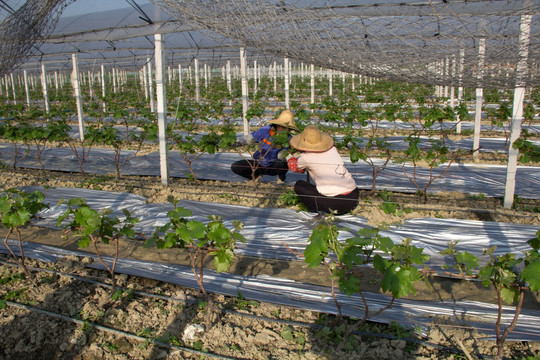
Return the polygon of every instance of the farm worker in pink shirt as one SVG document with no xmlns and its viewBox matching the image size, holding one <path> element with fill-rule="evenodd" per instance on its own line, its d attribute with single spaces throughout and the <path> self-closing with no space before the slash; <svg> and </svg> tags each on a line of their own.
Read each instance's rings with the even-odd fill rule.
<svg viewBox="0 0 540 360">
<path fill-rule="evenodd" d="M 292 172 L 301 173 L 307 171 L 315 184 L 306 181 L 300 180 L 295 183 L 294 190 L 306 206 L 309 212 L 332 213 L 339 215 L 345 214 L 355 209 L 359 201 L 359 191 L 353 178 L 345 166 L 343 160 L 334 145 L 334 141 L 331 136 L 321 131 L 314 125 L 308 125 L 303 132 L 290 138 L 290 146 L 302 153 L 299 157 L 287 156 L 288 167 Z"/>
</svg>

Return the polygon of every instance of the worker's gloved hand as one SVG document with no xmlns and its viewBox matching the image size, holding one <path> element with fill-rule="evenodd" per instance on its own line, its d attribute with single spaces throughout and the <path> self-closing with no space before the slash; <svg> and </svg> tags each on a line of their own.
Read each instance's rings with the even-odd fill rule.
<svg viewBox="0 0 540 360">
<path fill-rule="evenodd" d="M 294 158 L 294 157 L 292 154 L 288 154 L 286 157 L 286 159 L 287 161 L 292 158 Z"/>
<path fill-rule="evenodd" d="M 249 144 L 253 143 L 253 137 L 250 133 L 243 136 L 243 143 L 245 144 Z"/>
<path fill-rule="evenodd" d="M 280 151 L 277 156 L 277 159 L 280 160 L 284 160 L 285 158 L 284 151 Z"/>
</svg>

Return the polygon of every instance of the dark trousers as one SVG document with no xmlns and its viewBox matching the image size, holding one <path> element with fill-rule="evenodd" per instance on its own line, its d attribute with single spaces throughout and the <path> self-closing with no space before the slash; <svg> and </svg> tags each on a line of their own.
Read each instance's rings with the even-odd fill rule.
<svg viewBox="0 0 540 360">
<path fill-rule="evenodd" d="M 286 161 L 277 160 L 273 162 L 271 166 L 265 167 L 259 166 L 255 171 L 255 177 L 258 177 L 262 175 L 279 176 L 280 180 L 285 180 L 287 171 L 288 171 L 288 166 Z M 255 160 L 241 160 L 234 162 L 231 166 L 231 170 L 235 173 L 247 179 L 252 179 L 252 166 L 255 166 L 256 162 Z"/>
<path fill-rule="evenodd" d="M 309 212 L 321 212 L 330 213 L 333 211 L 338 215 L 345 214 L 355 209 L 359 202 L 359 190 L 357 188 L 347 195 L 327 196 L 321 194 L 317 191 L 316 186 L 306 181 L 300 180 L 295 183 L 294 190 L 304 204 L 308 209 Z"/>
</svg>

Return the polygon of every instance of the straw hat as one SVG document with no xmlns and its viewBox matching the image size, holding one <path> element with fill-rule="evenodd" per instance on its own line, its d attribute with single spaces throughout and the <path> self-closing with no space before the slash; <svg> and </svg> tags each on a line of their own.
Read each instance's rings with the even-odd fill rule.
<svg viewBox="0 0 540 360">
<path fill-rule="evenodd" d="M 284 110 L 277 119 L 270 120 L 269 123 L 285 127 L 293 130 L 297 130 L 298 132 L 298 128 L 295 125 L 293 120 L 293 116 L 292 112 L 288 110 Z"/>
<path fill-rule="evenodd" d="M 294 148 L 300 151 L 317 152 L 324 152 L 330 149 L 334 145 L 334 141 L 331 136 L 327 134 L 322 132 L 314 125 L 308 125 L 303 132 L 295 136 L 290 139 L 290 145 Z"/>
</svg>

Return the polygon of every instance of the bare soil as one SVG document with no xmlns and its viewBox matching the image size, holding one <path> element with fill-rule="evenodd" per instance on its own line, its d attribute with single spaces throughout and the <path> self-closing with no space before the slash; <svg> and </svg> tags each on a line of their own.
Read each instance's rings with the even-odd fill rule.
<svg viewBox="0 0 540 360">
<path fill-rule="evenodd" d="M 108 274 L 88 267 L 90 259 L 70 257 L 53 264 L 27 260 L 32 269 L 28 276 L 6 255 L 1 255 L 0 296 L 9 302 L 0 312 L 2 359 L 185 359 L 198 358 L 269 359 L 428 359 L 483 358 L 494 355 L 494 341 L 483 341 L 477 329 L 466 328 L 438 319 L 425 338 L 401 328 L 371 323 L 360 330 L 367 332 L 351 337 L 352 350 L 336 351 L 340 339 L 338 323 L 332 315 L 213 294 L 219 310 L 212 326 L 194 334 L 193 338 L 183 337 L 184 331 L 203 323 L 206 310 L 199 291 L 157 281 L 123 275 L 119 275 L 119 285 L 124 291 L 114 296 L 108 284 Z M 86 188 L 111 191 L 126 191 L 146 197 L 149 203 L 164 203 L 170 195 L 184 199 L 259 207 L 288 207 L 279 197 L 292 187 L 273 183 L 232 183 L 216 181 L 191 182 L 185 179 L 173 179 L 169 187 L 163 187 L 155 177 L 125 177 L 116 181 L 113 176 L 99 176 L 29 170 L 8 171 L 2 170 L 0 179 L 6 188 L 25 185 Z M 436 217 L 483 220 L 540 225 L 539 201 L 521 201 L 513 210 L 503 209 L 501 199 L 471 197 L 460 193 L 442 193 L 430 196 L 425 205 L 421 196 L 413 194 L 392 194 L 392 201 L 409 210 L 400 214 L 386 214 L 379 206 L 383 201 L 380 195 L 363 192 L 361 201 L 354 214 L 368 218 L 371 225 L 398 223 L 408 218 Z M 237 259 L 230 271 L 239 273 L 280 275 L 291 279 L 328 285 L 329 281 L 325 274 L 308 271 L 301 261 L 286 264 L 260 259 Z M 464 281 L 433 278 L 432 287 L 419 288 L 416 299 L 451 298 L 461 300 L 495 301 L 492 291 Z M 61 232 L 29 226 L 23 230 L 23 239 L 69 247 L 75 244 L 61 242 Z M 506 356 L 513 359 L 540 358 L 540 344 L 528 342 L 507 342 Z M 123 245 L 133 253 L 141 246 L 125 238 Z M 537 306 L 538 302 L 533 298 L 527 306 Z M 181 257 L 175 256 L 176 261 L 183 263 Z M 372 290 L 377 289 L 375 277 Z"/>
</svg>

